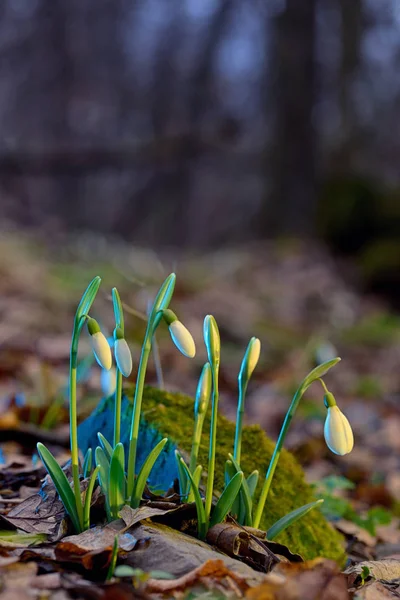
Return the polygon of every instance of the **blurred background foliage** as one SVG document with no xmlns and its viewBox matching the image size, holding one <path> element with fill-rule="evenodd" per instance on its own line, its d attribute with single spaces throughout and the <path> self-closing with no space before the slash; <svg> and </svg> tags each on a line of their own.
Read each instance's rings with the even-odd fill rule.
<svg viewBox="0 0 400 600">
<path fill-rule="evenodd" d="M 3 222 L 42 230 L 51 242 L 59 234 L 90 230 L 156 248 L 168 246 L 201 249 L 278 236 L 320 237 L 336 251 L 354 256 L 371 288 L 397 296 L 400 289 L 400 177 L 398 167 L 400 151 L 400 6 L 397 0 L 88 0 L 3 0 L 0 5 L 0 215 Z"/>
</svg>

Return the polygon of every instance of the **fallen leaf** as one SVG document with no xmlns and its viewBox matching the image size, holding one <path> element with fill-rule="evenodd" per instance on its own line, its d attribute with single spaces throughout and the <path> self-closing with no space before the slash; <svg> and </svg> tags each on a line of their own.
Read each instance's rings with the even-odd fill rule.
<svg viewBox="0 0 400 600">
<path fill-rule="evenodd" d="M 184 590 L 193 586 L 198 583 L 202 585 L 207 589 L 213 589 L 218 583 L 218 589 L 223 589 L 230 592 L 235 591 L 239 592 L 238 597 L 250 587 L 245 579 L 237 575 L 225 565 L 222 560 L 209 560 L 180 578 L 174 580 L 156 579 L 149 579 L 146 586 L 146 590 L 153 593 L 160 593 L 164 594 L 180 590 Z"/>
<path fill-rule="evenodd" d="M 262 540 L 258 539 L 243 528 L 233 523 L 219 523 L 208 530 L 207 537 L 207 542 L 216 547 L 229 556 L 237 558 L 248 564 L 259 571 L 268 572 L 280 561 Z"/>
<path fill-rule="evenodd" d="M 377 580 L 383 580 L 388 581 L 400 578 L 400 560 L 392 559 L 386 559 L 378 561 L 367 561 L 361 562 L 346 569 L 344 573 L 349 575 L 354 574 L 360 575 L 364 566 L 370 570 L 370 575 Z"/>
<path fill-rule="evenodd" d="M 17 563 L 0 566 L 1 596 L 1 600 L 32 600 L 32 596 L 29 591 L 30 589 L 32 579 L 36 576 L 37 570 L 37 565 L 32 562 L 23 564 Z"/>
<path fill-rule="evenodd" d="M 137 540 L 129 533 L 119 533 L 113 528 L 109 526 L 101 527 L 97 526 L 77 535 L 68 536 L 58 543 L 55 550 L 57 560 L 64 562 L 82 564 L 86 570 L 91 570 L 95 568 L 99 570 L 103 570 L 109 565 L 111 558 L 115 536 L 118 535 L 118 548 L 125 552 L 130 552 L 136 546 Z"/>
<path fill-rule="evenodd" d="M 316 559 L 302 563 L 280 563 L 274 570 L 272 579 L 268 574 L 264 583 L 247 591 L 246 596 L 249 600 L 350 600 L 345 576 L 340 573 L 338 566 L 334 561 L 323 559 Z M 282 576 L 281 580 L 276 579 L 278 575 Z"/>
<path fill-rule="evenodd" d="M 391 600 L 398 599 L 399 595 L 397 592 L 399 588 L 395 589 L 391 589 L 386 585 L 380 582 L 376 581 L 369 584 L 364 585 L 363 587 L 357 590 L 357 600 Z"/>
</svg>

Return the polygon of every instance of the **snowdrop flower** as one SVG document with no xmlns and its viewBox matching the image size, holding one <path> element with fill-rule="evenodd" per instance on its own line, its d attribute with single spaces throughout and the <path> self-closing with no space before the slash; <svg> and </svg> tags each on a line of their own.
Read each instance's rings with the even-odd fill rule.
<svg viewBox="0 0 400 600">
<path fill-rule="evenodd" d="M 204 320 L 203 331 L 204 341 L 206 346 L 208 357 L 210 363 L 213 368 L 217 367 L 218 368 L 220 360 L 220 339 L 219 330 L 215 318 L 211 315 L 207 315 Z"/>
<path fill-rule="evenodd" d="M 108 397 L 113 394 L 114 394 L 116 386 L 116 372 L 114 366 L 109 370 L 102 369 L 100 379 L 101 388 L 103 393 L 104 397 Z"/>
<path fill-rule="evenodd" d="M 354 442 L 353 433 L 349 422 L 345 415 L 341 411 L 337 405 L 333 395 L 330 393 L 325 395 L 324 401 L 328 410 L 324 428 L 324 435 L 326 443 L 329 449 L 334 453 L 341 456 L 350 453 L 353 448 Z"/>
<path fill-rule="evenodd" d="M 120 328 L 116 328 L 114 332 L 114 352 L 116 361 L 118 368 L 121 372 L 124 377 L 128 377 L 131 373 L 132 369 L 132 358 L 130 350 L 128 345 L 124 337 Z"/>
<path fill-rule="evenodd" d="M 112 363 L 112 357 L 110 347 L 106 338 L 100 329 L 99 325 L 95 319 L 89 317 L 87 321 L 87 326 L 90 337 L 91 346 L 95 357 L 98 363 L 102 368 L 107 370 L 111 369 Z"/>
<path fill-rule="evenodd" d="M 261 344 L 259 339 L 255 337 L 252 337 L 248 345 L 242 362 L 241 367 L 239 374 L 239 381 L 246 384 L 249 380 L 258 362 L 260 356 Z"/>
<path fill-rule="evenodd" d="M 178 319 L 174 312 L 169 309 L 163 310 L 163 317 L 169 327 L 169 331 L 173 342 L 180 352 L 186 357 L 193 358 L 196 353 L 195 343 L 191 334 L 187 328 Z"/>
</svg>

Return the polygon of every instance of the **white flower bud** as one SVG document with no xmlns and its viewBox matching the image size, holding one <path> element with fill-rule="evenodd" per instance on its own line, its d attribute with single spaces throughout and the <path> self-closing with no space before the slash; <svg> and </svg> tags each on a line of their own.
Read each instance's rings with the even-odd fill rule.
<svg viewBox="0 0 400 600">
<path fill-rule="evenodd" d="M 96 359 L 98 363 L 103 369 L 107 370 L 111 369 L 112 363 L 112 357 L 110 347 L 108 342 L 106 338 L 102 332 L 99 331 L 89 336 L 93 352 Z"/>
<path fill-rule="evenodd" d="M 119 369 L 124 377 L 128 377 L 131 373 L 132 369 L 132 358 L 130 350 L 125 338 L 115 339 L 114 346 L 114 352 L 117 365 Z"/>
<path fill-rule="evenodd" d="M 116 385 L 116 372 L 114 366 L 109 370 L 102 369 L 100 379 L 101 387 L 104 397 L 108 397 L 115 393 Z"/>
<path fill-rule="evenodd" d="M 258 362 L 260 356 L 261 344 L 259 339 L 255 337 L 252 337 L 247 347 L 244 357 L 242 361 L 241 367 L 239 375 L 239 381 L 246 383 L 248 382 Z"/>
<path fill-rule="evenodd" d="M 324 435 L 327 446 L 334 453 L 340 455 L 348 454 L 353 449 L 354 441 L 353 433 L 349 422 L 345 415 L 341 411 L 337 405 L 328 407 L 327 415 L 324 428 Z"/>
<path fill-rule="evenodd" d="M 187 357 L 192 358 L 194 357 L 196 352 L 195 343 L 191 334 L 188 330 L 180 321 L 176 319 L 169 326 L 169 331 L 172 339 L 174 343 L 181 353 Z"/>
<path fill-rule="evenodd" d="M 215 318 L 211 315 L 207 315 L 204 320 L 203 330 L 204 340 L 206 346 L 208 357 L 209 362 L 213 368 L 219 367 L 220 357 L 220 339 L 219 330 Z"/>
</svg>

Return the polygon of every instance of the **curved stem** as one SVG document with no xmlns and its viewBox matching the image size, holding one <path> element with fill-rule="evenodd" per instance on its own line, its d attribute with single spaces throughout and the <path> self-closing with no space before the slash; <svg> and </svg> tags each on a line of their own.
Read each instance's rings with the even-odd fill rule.
<svg viewBox="0 0 400 600">
<path fill-rule="evenodd" d="M 120 441 L 121 412 L 122 390 L 122 375 L 121 371 L 117 367 L 116 372 L 116 384 L 115 395 L 114 418 L 114 439 L 113 444 L 114 448 Z"/>
<path fill-rule="evenodd" d="M 253 520 L 253 527 L 258 528 L 260 523 L 265 504 L 271 485 L 272 480 L 280 455 L 289 427 L 298 405 L 308 386 L 301 385 L 296 392 L 293 398 L 287 413 L 278 438 L 266 475 L 256 511 L 255 512 Z"/>
<path fill-rule="evenodd" d="M 209 458 L 207 480 L 206 490 L 205 511 L 207 529 L 211 512 L 213 492 L 215 465 L 216 439 L 217 426 L 218 406 L 219 395 L 218 386 L 218 364 L 212 368 L 213 391 L 212 398 L 212 411 L 210 433 Z"/>
</svg>

